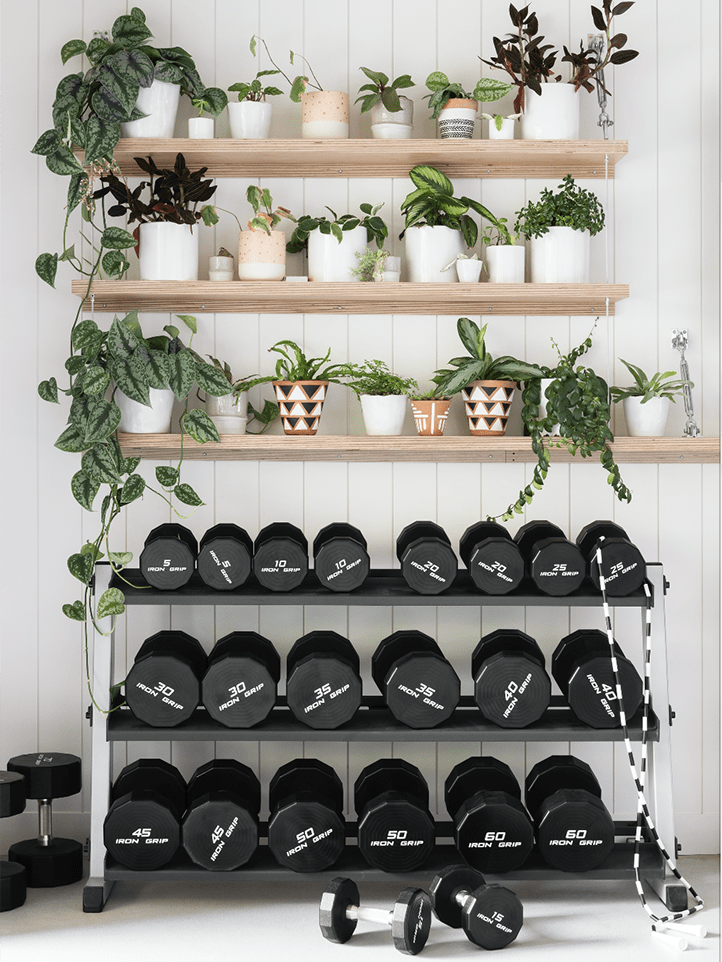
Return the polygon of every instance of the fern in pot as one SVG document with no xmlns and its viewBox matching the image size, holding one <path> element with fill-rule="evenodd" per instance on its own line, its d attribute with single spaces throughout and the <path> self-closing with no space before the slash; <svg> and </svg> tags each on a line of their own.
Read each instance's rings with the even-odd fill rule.
<svg viewBox="0 0 722 962">
<path fill-rule="evenodd" d="M 342 375 L 347 380 L 347 385 L 360 399 L 366 432 L 370 436 L 396 436 L 401 435 L 407 408 L 408 395 L 419 386 L 413 378 L 403 378 L 393 373 L 382 360 L 366 360 L 360 365 L 349 364 L 344 367 Z"/>
</svg>

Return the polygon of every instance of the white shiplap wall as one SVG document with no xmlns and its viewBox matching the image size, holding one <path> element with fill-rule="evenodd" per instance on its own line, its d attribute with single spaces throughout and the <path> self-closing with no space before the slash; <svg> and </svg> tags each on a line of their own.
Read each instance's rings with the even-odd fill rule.
<svg viewBox="0 0 722 962">
<path fill-rule="evenodd" d="M 67 413 L 37 400 L 36 382 L 62 370 L 75 303 L 69 292 L 70 272 L 60 269 L 56 292 L 35 279 L 32 263 L 39 252 L 59 247 L 64 187 L 29 150 L 48 124 L 55 86 L 65 72 L 58 53 L 64 41 L 110 27 L 125 5 L 107 0 L 5 0 L 2 9 L 2 78 L 7 95 L 4 102 L 2 194 L 3 348 L 1 360 L 3 429 L 1 602 L 3 641 L 0 760 L 23 751 L 58 749 L 82 754 L 89 783 L 89 730 L 82 716 L 88 703 L 80 632 L 59 610 L 78 594 L 64 559 L 95 531 L 96 519 L 76 506 L 68 488 L 78 460 L 52 448 Z M 601 320 L 589 362 L 604 373 L 612 362 L 612 382 L 625 376 L 619 355 L 652 370 L 675 368 L 679 358 L 669 347 L 671 327 L 688 327 L 697 412 L 705 435 L 719 435 L 718 330 L 718 5 L 710 0 L 639 0 L 619 25 L 642 56 L 611 75 L 613 136 L 629 140 L 629 152 L 610 187 L 607 236 L 612 280 L 630 283 L 631 293 L 608 328 Z M 718 466 L 624 465 L 623 476 L 636 495 L 628 507 L 615 502 L 598 465 L 556 466 L 525 520 L 549 517 L 572 535 L 593 518 L 612 517 L 623 525 L 648 558 L 662 560 L 672 585 L 668 606 L 678 832 L 687 853 L 718 851 Z M 478 55 L 492 53 L 491 38 L 508 30 L 507 3 L 492 0 L 218 0 L 199 6 L 196 0 L 147 0 L 143 5 L 159 45 L 182 45 L 192 52 L 206 83 L 226 87 L 258 69 L 248 50 L 249 36 L 259 32 L 282 64 L 290 47 L 308 56 L 326 89 L 357 91 L 360 65 L 415 77 L 416 136 L 435 136 L 422 98 L 424 77 L 438 67 L 471 87 L 479 75 Z M 184 476 L 208 502 L 187 522 L 199 538 L 212 523 L 232 519 L 255 535 L 262 525 L 281 518 L 296 522 L 310 535 L 332 520 L 348 520 L 364 530 L 376 567 L 394 564 L 394 536 L 411 519 L 435 518 L 455 541 L 472 520 L 501 510 L 531 475 L 525 465 L 293 464 L 195 463 L 184 466 Z M 233 628 L 255 628 L 274 641 L 283 656 L 301 633 L 326 626 L 349 636 L 359 650 L 370 690 L 370 656 L 378 641 L 393 629 L 418 626 L 436 636 L 469 688 L 469 655 L 479 636 L 501 625 L 518 626 L 537 637 L 548 658 L 560 637 L 579 626 L 598 626 L 592 613 L 565 608 L 485 611 L 281 607 L 131 608 L 118 630 L 117 663 L 119 680 L 145 637 L 163 626 L 183 628 L 209 646 Z M 331 347 L 334 360 L 379 357 L 422 382 L 458 350 L 454 319 L 442 317 L 204 315 L 195 346 L 229 359 L 239 374 L 272 368 L 266 349 L 280 337 L 295 338 L 314 354 Z M 443 781 L 453 764 L 481 745 L 439 745 L 417 745 L 219 743 L 218 756 L 230 752 L 256 769 L 265 784 L 277 766 L 298 754 L 318 755 L 335 766 L 350 789 L 361 766 L 388 752 L 418 763 L 431 784 L 433 805 L 443 813 Z M 401 226 L 398 207 L 409 188 L 408 180 L 266 180 L 276 201 L 300 213 L 355 210 L 360 201 L 383 202 L 394 239 Z M 592 762 L 616 816 L 632 815 L 634 804 L 622 749 L 604 745 L 527 745 L 482 745 L 511 764 L 519 778 L 546 753 L 571 750 Z M 551 363 L 551 336 L 565 349 L 588 334 L 589 319 L 517 317 L 490 321 L 491 350 Z M 586 2 L 537 0 L 543 32 L 558 45 L 578 42 L 592 28 Z M 509 217 L 546 185 L 544 181 L 456 181 L 456 187 Z M 164 756 L 187 775 L 216 752 L 215 744 L 161 742 L 117 748 L 117 768 L 142 754 Z M 139 552 L 148 529 L 171 517 L 156 498 L 132 505 L 114 548 Z M 334 388 L 322 424 L 323 433 L 363 433 L 360 413 L 353 397 Z M 85 833 L 90 792 L 57 803 L 61 830 Z M 285 97 L 274 99 L 274 136 L 300 136 L 299 108 Z M 618 612 L 615 633 L 625 651 L 639 659 L 639 613 Z M 217 204 L 247 216 L 244 180 L 221 180 Z M 221 244 L 235 248 L 234 222 L 202 233 L 202 260 Z M 583 101 L 582 137 L 598 138 L 595 97 Z M 605 238 L 593 242 L 593 280 L 605 279 Z M 32 832 L 31 813 L 1 827 L 10 840 Z M 351 136 L 369 136 L 368 121 L 352 110 Z M 668 434 L 680 434 L 684 414 L 679 403 L 669 419 Z M 143 317 L 148 332 L 168 322 L 167 314 Z M 189 105 L 182 105 L 176 133 L 184 134 Z M 448 430 L 464 432 L 458 410 Z M 216 124 L 219 136 L 229 135 L 225 116 Z M 293 257 L 290 273 L 302 273 L 301 257 Z M 669 49 L 682 68 L 669 73 Z M 605 199 L 603 182 L 585 182 Z M 626 433 L 621 413 L 614 429 Z"/>
</svg>

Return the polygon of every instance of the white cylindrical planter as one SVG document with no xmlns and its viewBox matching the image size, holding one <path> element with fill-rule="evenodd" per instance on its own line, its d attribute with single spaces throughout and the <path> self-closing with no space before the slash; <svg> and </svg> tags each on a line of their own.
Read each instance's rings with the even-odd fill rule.
<svg viewBox="0 0 722 962">
<path fill-rule="evenodd" d="M 264 230 L 249 230 L 239 232 L 238 275 L 241 281 L 280 281 L 284 279 L 286 266 L 286 237 L 284 231 L 271 231 L 269 236 Z"/>
<path fill-rule="evenodd" d="M 401 257 L 389 256 L 385 262 L 385 266 L 380 278 L 374 278 L 375 281 L 379 280 L 383 282 L 400 282 L 401 261 Z"/>
<path fill-rule="evenodd" d="M 444 226 L 432 226 L 425 225 L 410 227 L 405 234 L 405 252 L 408 265 L 409 282 L 425 282 L 452 283 L 456 281 L 452 270 L 444 272 L 443 268 L 456 258 L 458 254 L 464 252 L 465 246 L 461 232 Z"/>
<path fill-rule="evenodd" d="M 576 231 L 569 227 L 550 227 L 547 233 L 538 238 L 531 238 L 531 283 L 588 283 L 590 270 L 590 231 Z"/>
<path fill-rule="evenodd" d="M 228 102 L 228 108 L 231 136 L 235 139 L 266 139 L 269 135 L 272 113 L 272 104 L 268 102 L 243 100 L 239 102 Z"/>
<path fill-rule="evenodd" d="M 121 411 L 119 430 L 126 433 L 169 433 L 174 400 L 174 394 L 171 388 L 157 389 L 151 387 L 149 391 L 151 407 L 144 405 L 128 397 L 118 388 L 115 392 L 114 399 Z"/>
<path fill-rule="evenodd" d="M 511 283 L 520 284 L 525 282 L 525 250 L 524 246 L 502 245 L 492 245 L 485 248 L 485 261 L 488 272 L 489 283 Z"/>
<path fill-rule="evenodd" d="M 140 119 L 121 124 L 121 133 L 124 138 L 173 138 L 175 123 L 181 88 L 177 85 L 154 79 L 149 87 L 140 89 L 136 105 L 146 116 Z"/>
<path fill-rule="evenodd" d="M 301 95 L 302 115 L 302 137 L 306 139 L 344 139 L 349 137 L 349 97 L 347 93 L 336 91 L 307 91 Z"/>
<path fill-rule="evenodd" d="M 477 101 L 468 99 L 454 98 L 449 101 L 441 111 L 437 120 L 438 134 L 441 139 L 472 139 L 478 106 Z"/>
<path fill-rule="evenodd" d="M 456 270 L 459 282 L 464 283 L 478 283 L 482 266 L 482 261 L 473 259 L 457 259 L 456 264 Z"/>
<path fill-rule="evenodd" d="M 195 226 L 192 231 L 190 225 L 161 222 L 153 222 L 140 224 L 140 280 L 172 280 L 185 281 L 198 279 L 199 242 L 199 225 Z"/>
<path fill-rule="evenodd" d="M 372 138 L 377 139 L 410 139 L 413 128 L 413 102 L 408 98 L 400 96 L 401 110 L 396 112 L 389 111 L 381 100 L 371 108 L 370 113 Z"/>
<path fill-rule="evenodd" d="M 222 282 L 233 281 L 235 264 L 233 256 L 220 255 L 222 256 L 209 256 L 209 280 Z"/>
<path fill-rule="evenodd" d="M 358 261 L 355 253 L 364 251 L 367 245 L 367 232 L 365 227 L 360 226 L 343 233 L 341 243 L 331 234 L 321 234 L 319 230 L 313 231 L 308 238 L 308 281 L 338 282 L 343 281 L 351 281 L 355 279 L 351 272 L 356 268 Z"/>
<path fill-rule="evenodd" d="M 666 423 L 671 399 L 662 397 L 653 397 L 642 404 L 642 397 L 630 397 L 623 400 L 625 417 L 629 436 L 634 437 L 664 437 Z"/>
<path fill-rule="evenodd" d="M 206 396 L 206 410 L 220 434 L 245 434 L 247 422 L 248 392 L 243 390 L 236 398 L 233 393 L 220 397 Z"/>
<path fill-rule="evenodd" d="M 188 123 L 188 133 L 189 139 L 214 139 L 214 117 L 198 117 L 196 118 L 189 118 Z"/>
<path fill-rule="evenodd" d="M 504 140 L 514 139 L 516 120 L 515 118 L 503 118 L 501 128 L 497 129 L 495 122 L 492 120 L 488 122 L 488 139 L 502 139 Z"/>
<path fill-rule="evenodd" d="M 366 433 L 370 436 L 384 436 L 401 435 L 407 407 L 407 399 L 405 395 L 361 395 L 360 397 Z"/>
<path fill-rule="evenodd" d="M 521 119 L 521 139 L 536 140 L 573 140 L 579 138 L 579 96 L 572 84 L 560 83 L 542 83 L 542 94 L 538 95 L 527 87 L 525 91 L 525 107 Z"/>
</svg>

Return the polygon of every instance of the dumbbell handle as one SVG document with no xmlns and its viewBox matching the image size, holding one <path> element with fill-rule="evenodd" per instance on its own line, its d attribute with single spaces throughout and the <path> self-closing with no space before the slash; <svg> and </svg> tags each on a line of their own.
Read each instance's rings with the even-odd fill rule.
<svg viewBox="0 0 722 962">
<path fill-rule="evenodd" d="M 391 925 L 393 921 L 393 910 L 367 908 L 351 905 L 346 908 L 346 918 L 352 920 L 365 921 L 382 925 L 386 924 Z"/>
<path fill-rule="evenodd" d="M 467 890 L 460 890 L 454 895 L 454 899 L 457 904 L 463 909 L 469 901 L 474 898 L 473 894 Z"/>
<path fill-rule="evenodd" d="M 51 846 L 53 841 L 52 828 L 52 801 L 49 799 L 38 799 L 38 845 L 45 847 Z"/>
</svg>

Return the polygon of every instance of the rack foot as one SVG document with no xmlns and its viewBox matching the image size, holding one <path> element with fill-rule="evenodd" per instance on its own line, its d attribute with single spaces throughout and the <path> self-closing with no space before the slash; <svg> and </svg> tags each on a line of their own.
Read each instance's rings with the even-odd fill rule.
<svg viewBox="0 0 722 962">
<path fill-rule="evenodd" d="M 101 878 L 89 878 L 83 890 L 83 912 L 88 913 L 101 913 L 114 885 L 114 881 L 108 881 Z"/>
<path fill-rule="evenodd" d="M 673 876 L 670 876 L 664 879 L 645 879 L 645 884 L 654 891 L 669 911 L 674 912 L 685 911 L 688 907 L 688 893 L 686 887 Z"/>
</svg>

